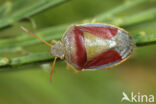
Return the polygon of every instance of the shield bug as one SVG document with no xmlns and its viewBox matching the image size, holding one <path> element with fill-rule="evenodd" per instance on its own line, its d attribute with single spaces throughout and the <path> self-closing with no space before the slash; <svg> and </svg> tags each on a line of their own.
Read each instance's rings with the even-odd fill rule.
<svg viewBox="0 0 156 104">
<path fill-rule="evenodd" d="M 107 24 L 95 23 L 86 23 L 88 24 L 72 25 L 70 26 L 65 33 L 62 39 L 62 41 L 57 41 L 54 46 L 50 44 L 43 40 L 39 37 L 28 30 L 26 28 L 22 27 L 23 30 L 31 34 L 39 39 L 51 47 L 51 52 L 53 56 L 55 56 L 51 72 L 51 77 L 53 72 L 54 68 L 54 65 L 57 57 L 61 58 L 59 59 L 64 59 L 66 63 L 72 67 L 74 69 L 79 71 L 84 70 L 92 70 L 105 69 L 110 68 L 119 64 L 126 60 L 131 54 L 133 50 L 133 43 L 132 39 L 128 33 L 124 29 L 111 25 Z"/>
</svg>

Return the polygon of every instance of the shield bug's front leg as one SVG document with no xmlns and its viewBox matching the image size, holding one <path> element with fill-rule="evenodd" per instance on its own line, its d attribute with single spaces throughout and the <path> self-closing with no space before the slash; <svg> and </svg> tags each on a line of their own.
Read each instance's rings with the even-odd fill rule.
<svg viewBox="0 0 156 104">
<path fill-rule="evenodd" d="M 73 67 L 67 62 L 65 60 L 66 64 L 66 69 L 69 70 L 71 68 L 75 73 L 76 74 L 80 71 L 78 70 Z"/>
<path fill-rule="evenodd" d="M 53 40 L 52 39 L 51 44 L 53 44 L 53 45 L 57 43 L 57 40 Z"/>
<path fill-rule="evenodd" d="M 93 23 L 99 23 L 97 19 L 94 19 L 90 22 Z"/>
<path fill-rule="evenodd" d="M 66 69 L 69 70 L 71 68 L 74 72 L 76 74 L 81 71 L 77 70 L 67 63 L 66 65 Z"/>
<path fill-rule="evenodd" d="M 69 70 L 70 68 L 70 66 L 67 62 L 66 64 L 66 69 Z"/>
<path fill-rule="evenodd" d="M 99 23 L 97 19 L 92 19 L 94 20 L 84 20 L 83 22 L 84 24 L 89 23 Z"/>
</svg>

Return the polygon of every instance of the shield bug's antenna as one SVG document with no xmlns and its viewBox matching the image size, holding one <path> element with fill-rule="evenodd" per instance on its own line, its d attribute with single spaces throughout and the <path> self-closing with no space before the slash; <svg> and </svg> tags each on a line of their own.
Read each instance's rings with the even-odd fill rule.
<svg viewBox="0 0 156 104">
<path fill-rule="evenodd" d="M 52 83 L 52 77 L 54 70 L 57 57 L 55 57 L 53 62 L 52 65 L 50 76 L 50 83 Z"/>
<path fill-rule="evenodd" d="M 37 38 L 47 45 L 51 47 L 54 46 L 52 45 L 41 38 L 27 29 L 25 27 L 21 26 L 21 29 L 28 33 Z"/>
<path fill-rule="evenodd" d="M 37 38 L 47 45 L 51 47 L 54 46 L 52 45 L 38 36 L 27 29 L 25 27 L 21 26 L 21 29 L 28 33 Z M 57 57 L 55 57 L 53 62 L 52 65 L 50 77 L 50 83 L 52 83 L 52 77 L 55 65 Z"/>
</svg>

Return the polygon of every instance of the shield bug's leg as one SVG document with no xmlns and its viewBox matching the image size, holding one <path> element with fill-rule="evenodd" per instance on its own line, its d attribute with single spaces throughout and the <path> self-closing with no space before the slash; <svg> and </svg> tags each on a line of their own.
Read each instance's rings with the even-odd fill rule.
<svg viewBox="0 0 156 104">
<path fill-rule="evenodd" d="M 74 72 L 76 74 L 81 71 L 75 69 L 67 63 L 66 64 L 66 69 L 69 70 L 71 68 Z"/>
<path fill-rule="evenodd" d="M 100 23 L 95 19 L 91 20 L 84 20 L 81 22 L 86 23 Z"/>
<path fill-rule="evenodd" d="M 97 23 L 99 22 L 95 19 L 94 19 L 90 22 L 93 23 Z"/>
<path fill-rule="evenodd" d="M 66 64 L 66 69 L 69 70 L 70 68 L 70 66 L 67 62 Z"/>
<path fill-rule="evenodd" d="M 21 26 L 21 30 L 22 29 L 26 32 L 37 38 L 47 45 L 51 47 L 54 45 L 52 45 L 41 38 L 27 29 L 25 27 Z"/>
<path fill-rule="evenodd" d="M 75 74 L 79 74 L 77 73 L 81 71 L 79 71 L 74 69 Z"/>
<path fill-rule="evenodd" d="M 87 19 L 86 19 L 82 21 L 83 24 L 88 23 L 91 21 Z"/>
<path fill-rule="evenodd" d="M 76 74 L 80 71 L 78 70 L 77 70 L 69 64 L 67 64 L 69 63 L 65 61 L 66 63 L 66 69 L 69 70 L 71 68 L 75 73 Z"/>
<path fill-rule="evenodd" d="M 52 77 L 54 70 L 57 57 L 55 57 L 53 62 L 52 65 L 50 76 L 50 83 L 52 83 Z"/>
<path fill-rule="evenodd" d="M 76 69 L 70 65 L 69 65 L 76 75 L 79 71 L 80 73 L 80 71 Z"/>
<path fill-rule="evenodd" d="M 53 40 L 52 39 L 51 44 L 56 44 L 57 42 L 57 40 Z"/>
</svg>

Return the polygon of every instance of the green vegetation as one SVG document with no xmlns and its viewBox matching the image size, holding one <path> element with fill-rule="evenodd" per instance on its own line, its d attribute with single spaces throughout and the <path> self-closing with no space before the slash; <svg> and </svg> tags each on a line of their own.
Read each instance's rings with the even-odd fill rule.
<svg viewBox="0 0 156 104">
<path fill-rule="evenodd" d="M 56 104 L 80 104 L 79 102 L 86 104 L 121 104 L 122 91 L 132 92 L 133 91 L 144 93 L 156 94 L 155 88 L 156 86 L 154 82 L 156 78 L 154 74 L 155 62 L 155 53 L 156 49 L 155 45 L 156 41 L 156 0 L 98 0 L 94 1 L 88 0 L 13 0 L 0 0 L 0 72 L 0 104 L 47 104 L 53 103 Z M 24 26 L 26 27 L 45 40 L 49 42 L 52 40 L 60 40 L 68 26 L 75 23 L 80 24 L 86 22 L 90 22 L 94 19 L 97 19 L 97 21 L 116 25 L 126 29 L 131 35 L 136 45 L 134 54 L 128 61 L 117 67 L 110 70 L 104 71 L 80 72 L 80 74 L 74 74 L 72 70 L 69 71 L 65 70 L 65 63 L 59 60 L 56 64 L 56 73 L 54 73 L 54 82 L 52 86 L 49 85 L 49 71 L 51 67 L 50 62 L 53 58 L 50 54 L 50 48 L 35 38 L 21 30 L 20 26 Z"/>
</svg>

